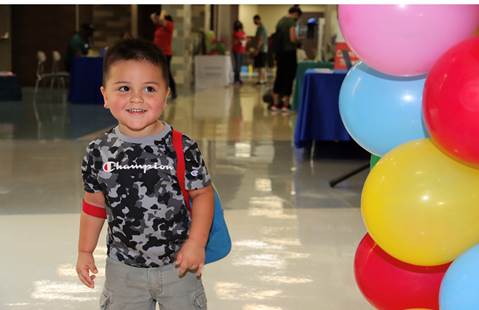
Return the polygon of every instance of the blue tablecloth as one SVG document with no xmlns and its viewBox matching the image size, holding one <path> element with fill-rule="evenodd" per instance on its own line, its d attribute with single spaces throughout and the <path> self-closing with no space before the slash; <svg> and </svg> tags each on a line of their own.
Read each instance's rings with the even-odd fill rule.
<svg viewBox="0 0 479 310">
<path fill-rule="evenodd" d="M 302 93 L 302 102 L 299 108 L 295 130 L 295 146 L 299 148 L 310 146 L 312 141 L 347 141 L 352 140 L 343 125 L 339 112 L 339 94 L 342 82 L 346 76 L 346 72 L 320 73 L 315 69 L 310 69 L 305 72 Z"/>
<path fill-rule="evenodd" d="M 103 57 L 78 57 L 73 59 L 70 75 L 70 87 L 68 100 L 73 103 L 103 104 L 103 99 L 101 95 L 100 88 L 102 84 L 102 80 L 103 76 L 102 71 Z"/>
<path fill-rule="evenodd" d="M 10 76 L 0 76 L 0 101 L 18 101 L 22 100 L 22 93 L 20 85 L 19 86 L 17 78 L 14 74 Z"/>
<path fill-rule="evenodd" d="M 298 62 L 295 79 L 295 85 L 293 95 L 293 99 L 292 106 L 293 110 L 297 111 L 299 106 L 301 103 L 301 93 L 304 77 L 305 72 L 309 69 L 316 68 L 322 68 L 333 69 L 333 63 L 328 62 L 306 61 L 301 61 L 303 62 Z"/>
</svg>

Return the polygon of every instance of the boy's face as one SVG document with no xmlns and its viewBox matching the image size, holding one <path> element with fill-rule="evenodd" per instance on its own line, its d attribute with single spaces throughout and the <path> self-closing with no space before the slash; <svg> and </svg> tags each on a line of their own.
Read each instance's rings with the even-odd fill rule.
<svg viewBox="0 0 479 310">
<path fill-rule="evenodd" d="M 133 136 L 144 136 L 154 134 L 156 129 L 158 129 L 158 120 L 166 105 L 166 101 L 168 93 L 168 88 L 165 80 L 159 67 L 147 61 L 127 60 L 113 62 L 109 69 L 105 84 L 101 89 L 105 104 L 105 108 L 109 109 L 114 117 L 117 119 L 121 128 L 125 134 Z"/>
</svg>

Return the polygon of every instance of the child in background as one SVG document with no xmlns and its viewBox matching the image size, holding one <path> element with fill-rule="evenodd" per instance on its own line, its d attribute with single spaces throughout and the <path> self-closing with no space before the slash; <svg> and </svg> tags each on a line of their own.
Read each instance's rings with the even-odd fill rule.
<svg viewBox="0 0 479 310">
<path fill-rule="evenodd" d="M 246 50 L 246 35 L 243 29 L 243 25 L 240 21 L 236 21 L 233 26 L 234 30 L 233 35 L 233 46 L 234 68 L 234 83 L 244 84 L 240 76 L 242 66 L 244 61 L 244 57 Z"/>
</svg>

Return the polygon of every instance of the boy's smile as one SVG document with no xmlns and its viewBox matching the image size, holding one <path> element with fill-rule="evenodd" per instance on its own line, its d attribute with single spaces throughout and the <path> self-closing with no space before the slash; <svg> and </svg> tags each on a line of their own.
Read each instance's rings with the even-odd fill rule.
<svg viewBox="0 0 479 310">
<path fill-rule="evenodd" d="M 132 109 L 127 109 L 127 113 L 128 112 L 132 114 L 142 114 L 146 112 L 146 110 L 144 109 L 130 108 Z"/>
<path fill-rule="evenodd" d="M 140 137 L 153 135 L 161 131 L 163 125 L 158 120 L 162 113 L 166 105 L 166 100 L 168 93 L 167 84 L 163 77 L 161 68 L 145 60 L 122 60 L 113 63 L 109 69 L 105 84 L 101 89 L 105 103 L 105 108 L 108 108 L 119 123 L 120 130 L 126 135 L 134 137 Z"/>
</svg>

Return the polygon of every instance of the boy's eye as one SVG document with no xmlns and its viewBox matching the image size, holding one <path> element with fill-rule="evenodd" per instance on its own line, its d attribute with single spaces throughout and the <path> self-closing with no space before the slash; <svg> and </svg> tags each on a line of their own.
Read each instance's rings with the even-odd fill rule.
<svg viewBox="0 0 479 310">
<path fill-rule="evenodd" d="M 155 88 L 151 86 L 147 86 L 145 89 L 146 92 L 151 93 L 149 92 L 154 92 L 157 90 Z"/>
<path fill-rule="evenodd" d="M 129 87 L 127 86 L 122 86 L 117 89 L 121 92 L 127 92 L 129 91 Z"/>
</svg>

